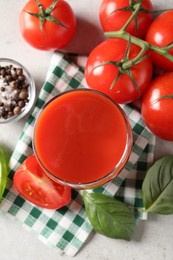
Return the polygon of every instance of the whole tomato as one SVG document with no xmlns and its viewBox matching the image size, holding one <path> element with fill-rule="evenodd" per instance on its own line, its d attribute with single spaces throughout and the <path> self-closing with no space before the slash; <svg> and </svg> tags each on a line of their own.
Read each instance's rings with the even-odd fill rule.
<svg viewBox="0 0 173 260">
<path fill-rule="evenodd" d="M 139 53 L 141 49 L 136 45 L 131 43 L 130 46 L 128 57 L 126 57 L 127 51 L 128 41 L 121 39 L 115 38 L 111 38 L 106 40 L 94 48 L 89 55 L 87 61 L 85 69 L 85 76 L 88 86 L 93 89 L 100 91 L 106 94 L 118 103 L 129 103 L 141 97 L 151 80 L 152 76 L 153 69 L 151 60 L 149 56 L 139 62 L 135 65 L 128 69 L 124 69 L 123 66 L 124 61 L 128 58 L 128 60 L 134 59 Z"/>
<path fill-rule="evenodd" d="M 159 47 L 163 47 L 173 43 L 173 10 L 168 10 L 159 15 L 151 24 L 146 34 L 146 36 L 145 40 L 151 44 Z M 173 71 L 173 62 L 168 60 L 167 58 L 162 55 L 152 51 L 151 54 L 152 59 L 154 64 L 158 67 L 167 71 Z M 172 56 L 173 54 L 173 48 L 170 48 L 169 52 Z"/>
<path fill-rule="evenodd" d="M 148 89 L 144 95 L 142 99 L 142 106 L 141 111 L 142 117 L 144 121 L 147 126 L 154 134 L 162 139 L 173 141 L 173 116 L 172 112 L 173 108 L 173 73 L 169 72 L 166 73 L 155 78 L 151 83 Z"/>
<path fill-rule="evenodd" d="M 138 0 L 128 1 L 130 0 L 103 0 L 100 7 L 99 14 L 100 20 L 102 27 L 105 32 L 110 31 L 115 31 L 119 30 L 124 26 L 134 10 L 134 8 L 136 4 L 142 2 Z M 127 27 L 126 30 L 128 32 L 132 35 L 142 38 L 145 34 L 149 26 L 152 21 L 152 14 L 153 8 L 152 4 L 150 0 L 143 0 L 139 11 L 136 17 L 132 19 L 132 20 Z"/>
<path fill-rule="evenodd" d="M 23 37 L 32 47 L 42 50 L 46 50 L 53 49 L 58 50 L 67 46 L 73 37 L 75 33 L 76 29 L 76 19 L 72 9 L 68 3 L 62 0 L 56 1 L 58 0 L 41 0 L 40 2 L 33 0 L 29 0 L 26 4 L 20 13 L 19 20 L 20 30 Z"/>
</svg>

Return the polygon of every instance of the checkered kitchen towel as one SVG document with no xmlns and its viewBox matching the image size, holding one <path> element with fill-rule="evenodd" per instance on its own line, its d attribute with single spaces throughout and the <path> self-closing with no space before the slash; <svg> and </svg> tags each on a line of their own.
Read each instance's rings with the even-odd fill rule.
<svg viewBox="0 0 173 260">
<path fill-rule="evenodd" d="M 92 228 L 86 216 L 81 196 L 78 191 L 73 190 L 72 195 L 72 199 L 69 205 L 57 210 L 50 210 L 37 207 L 27 201 L 19 195 L 12 184 L 12 177 L 14 172 L 27 157 L 33 153 L 32 146 L 32 136 L 34 123 L 38 113 L 46 101 L 58 94 L 68 89 L 75 88 L 87 87 L 85 81 L 82 67 L 75 64 L 76 62 L 83 66 L 85 65 L 86 57 L 70 56 L 65 56 L 59 52 L 55 52 L 52 58 L 50 66 L 45 83 L 42 88 L 40 94 L 33 110 L 27 121 L 17 145 L 12 155 L 10 163 L 12 169 L 9 178 L 8 184 L 4 194 L 4 198 L 0 206 L 0 210 L 12 218 L 17 220 L 28 230 L 39 238 L 45 244 L 56 248 L 60 254 L 65 253 L 73 257 L 85 242 L 92 230 Z M 137 209 L 142 207 L 141 190 L 141 186 L 147 167 L 153 161 L 154 147 L 154 137 L 145 127 L 141 119 L 140 113 L 129 106 L 125 105 L 123 108 L 129 118 L 133 131 L 134 144 L 130 158 L 125 168 L 118 177 L 109 183 L 95 190 L 98 192 L 102 192 L 126 202 L 130 206 Z M 136 218 L 143 219 L 146 217 L 143 213 L 138 213 Z"/>
</svg>

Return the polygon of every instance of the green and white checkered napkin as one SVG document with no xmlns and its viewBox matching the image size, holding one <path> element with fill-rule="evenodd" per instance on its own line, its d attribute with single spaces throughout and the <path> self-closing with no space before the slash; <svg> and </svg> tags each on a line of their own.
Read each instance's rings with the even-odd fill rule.
<svg viewBox="0 0 173 260">
<path fill-rule="evenodd" d="M 87 87 L 84 77 L 82 66 L 85 66 L 86 57 L 76 56 L 71 55 L 65 56 L 59 52 L 55 52 L 52 58 L 49 70 L 47 74 L 46 81 L 42 88 L 34 109 L 28 119 L 10 161 L 11 170 L 7 187 L 5 191 L 4 198 L 0 206 L 0 210 L 8 216 L 19 221 L 27 230 L 34 234 L 45 244 L 56 248 L 60 254 L 66 253 L 67 255 L 74 256 L 85 242 L 89 235 L 92 231 L 92 227 L 87 219 L 83 205 L 81 196 L 78 191 L 73 190 L 72 195 L 72 199 L 69 205 L 57 210 L 50 210 L 37 207 L 27 201 L 19 195 L 12 184 L 13 173 L 27 157 L 33 153 L 32 146 L 32 140 L 33 128 L 35 120 L 39 111 L 46 101 L 63 91 L 71 89 Z M 98 192 L 103 192 L 109 195 L 126 202 L 130 206 L 135 209 L 143 207 L 141 196 L 141 185 L 148 166 L 153 161 L 154 149 L 154 137 L 145 127 L 141 118 L 140 113 L 129 106 L 125 105 L 123 108 L 129 118 L 133 132 L 134 143 L 131 155 L 125 168 L 118 177 L 109 183 L 95 190 Z M 140 219 L 145 219 L 146 215 L 142 213 L 135 215 Z"/>
</svg>

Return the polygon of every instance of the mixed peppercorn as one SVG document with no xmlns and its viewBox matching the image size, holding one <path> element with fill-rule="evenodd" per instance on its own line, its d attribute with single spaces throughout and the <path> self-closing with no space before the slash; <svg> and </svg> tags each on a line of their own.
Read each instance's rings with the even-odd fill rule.
<svg viewBox="0 0 173 260">
<path fill-rule="evenodd" d="M 22 110 L 26 105 L 29 101 L 29 85 L 25 76 L 22 68 L 13 66 L 11 63 L 10 65 L 4 66 L 0 66 L 0 118 L 6 119 L 12 116 L 20 114 Z"/>
</svg>

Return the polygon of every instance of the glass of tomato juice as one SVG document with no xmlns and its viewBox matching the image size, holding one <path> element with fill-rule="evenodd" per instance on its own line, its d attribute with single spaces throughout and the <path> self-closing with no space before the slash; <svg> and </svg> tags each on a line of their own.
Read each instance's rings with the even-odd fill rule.
<svg viewBox="0 0 173 260">
<path fill-rule="evenodd" d="M 33 143 L 34 152 L 38 161 L 43 169 L 49 177 L 58 182 L 76 189 L 88 189 L 100 186 L 111 180 L 118 175 L 125 165 L 129 157 L 132 146 L 132 133 L 130 125 L 126 116 L 122 108 L 105 94 L 91 89 L 77 89 L 67 91 L 60 94 L 47 102 L 41 111 L 35 123 Z"/>
</svg>

